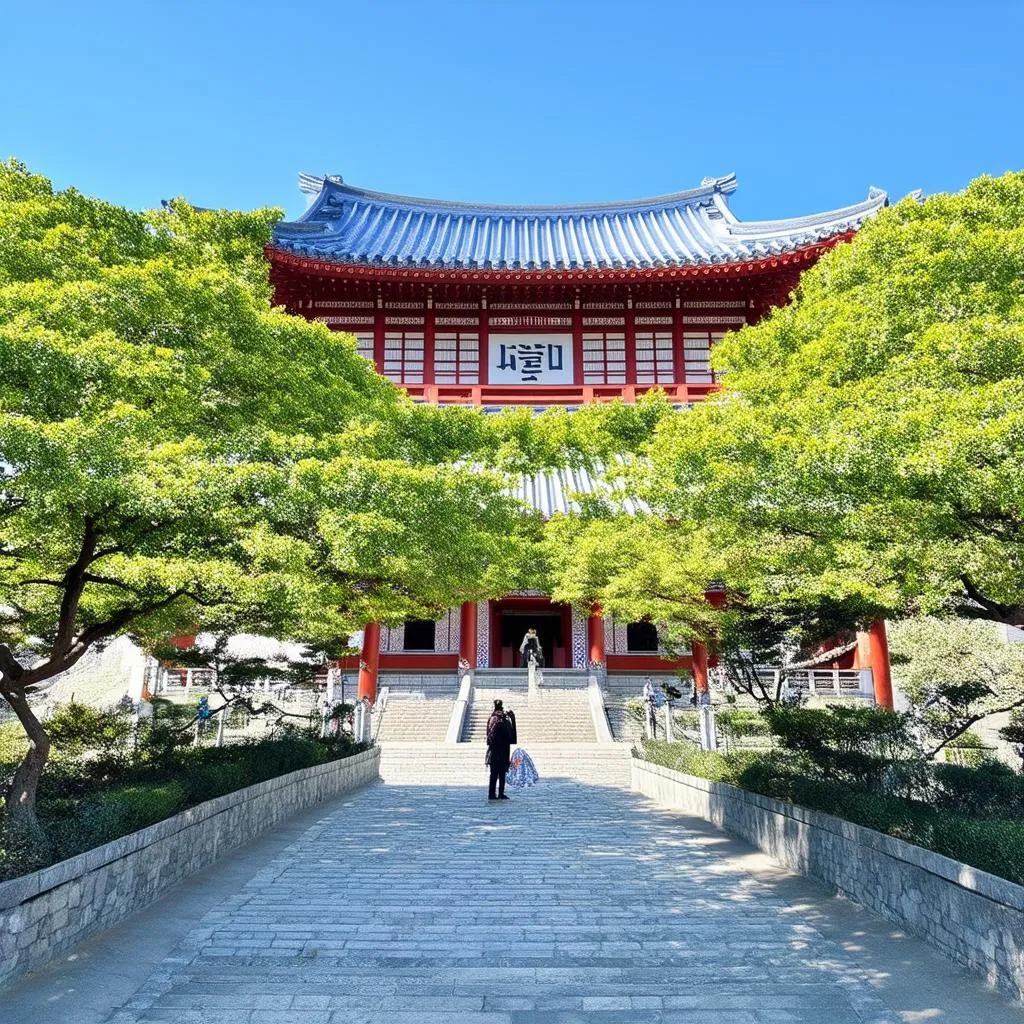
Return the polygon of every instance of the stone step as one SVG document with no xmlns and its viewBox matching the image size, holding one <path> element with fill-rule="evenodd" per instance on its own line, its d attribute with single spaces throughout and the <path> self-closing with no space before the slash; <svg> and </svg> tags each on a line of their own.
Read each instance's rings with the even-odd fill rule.
<svg viewBox="0 0 1024 1024">
<path fill-rule="evenodd" d="M 516 714 L 517 730 L 520 741 L 525 744 L 550 741 L 589 742 L 596 741 L 592 715 L 586 691 L 540 689 L 534 694 L 516 693 L 501 689 L 483 688 L 475 685 L 464 722 L 462 742 L 485 742 L 487 722 L 493 709 L 494 700 L 499 699 Z"/>
<path fill-rule="evenodd" d="M 485 745 L 481 743 L 463 743 L 456 745 L 388 742 L 381 744 L 381 777 L 388 784 L 439 785 L 469 785 L 486 784 Z M 537 742 L 531 744 L 521 743 L 520 747 L 529 753 L 542 777 L 549 779 L 570 779 L 629 788 L 630 782 L 631 750 L 624 745 L 618 744 Z"/>
<path fill-rule="evenodd" d="M 454 704 L 454 700 L 408 699 L 389 699 L 379 722 L 373 722 L 378 741 L 403 740 L 425 742 L 443 742 L 446 736 Z"/>
</svg>

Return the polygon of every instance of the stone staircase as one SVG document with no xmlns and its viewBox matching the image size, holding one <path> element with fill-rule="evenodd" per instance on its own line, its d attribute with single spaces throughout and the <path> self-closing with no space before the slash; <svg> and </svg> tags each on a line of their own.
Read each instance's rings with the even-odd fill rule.
<svg viewBox="0 0 1024 1024">
<path fill-rule="evenodd" d="M 646 676 L 630 676 L 609 676 L 602 682 L 602 692 L 606 711 L 612 734 L 616 741 L 632 744 L 643 738 L 644 732 L 642 723 L 629 716 L 626 706 L 628 701 L 641 697 Z M 660 677 L 652 680 L 656 685 L 660 681 Z"/>
<path fill-rule="evenodd" d="M 432 698 L 420 696 L 391 694 L 380 720 L 380 727 L 376 734 L 379 743 L 403 742 L 426 743 L 444 742 L 454 706 L 454 699 Z"/>
<path fill-rule="evenodd" d="M 495 680 L 489 680 L 487 689 L 475 684 L 465 719 L 461 738 L 463 743 L 486 743 L 486 723 L 493 709 L 494 700 L 498 699 L 515 712 L 519 742 L 529 748 L 538 743 L 595 743 L 597 739 L 586 689 L 586 676 L 581 687 L 549 688 L 547 678 L 534 695 L 528 695 L 524 679 L 522 688 L 494 687 Z"/>
<path fill-rule="evenodd" d="M 390 743 L 382 745 L 380 768 L 381 778 L 388 785 L 479 786 L 483 789 L 487 784 L 487 769 L 484 761 L 486 749 L 484 743 L 434 744 Z M 631 748 L 624 744 L 600 743 L 521 743 L 534 762 L 543 781 L 570 781 L 629 789 L 631 770 Z"/>
</svg>

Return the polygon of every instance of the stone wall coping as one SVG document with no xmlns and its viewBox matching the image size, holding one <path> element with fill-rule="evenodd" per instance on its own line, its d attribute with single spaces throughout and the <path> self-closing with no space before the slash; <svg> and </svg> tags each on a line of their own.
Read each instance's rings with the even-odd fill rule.
<svg viewBox="0 0 1024 1024">
<path fill-rule="evenodd" d="M 896 860 L 905 862 L 954 884 L 967 891 L 1007 907 L 1024 912 L 1024 887 L 1013 882 L 913 844 L 823 812 L 745 790 L 727 783 L 711 781 L 635 757 L 634 764 L 637 768 L 681 783 L 714 796 L 745 801 L 763 809 L 838 835 L 847 840 L 876 850 Z"/>
<path fill-rule="evenodd" d="M 352 767 L 380 757 L 379 746 L 347 757 L 304 768 L 240 789 L 189 808 L 171 817 L 35 872 L 0 883 L 0 910 L 12 909 L 37 896 L 88 873 L 166 839 L 196 824 L 224 813 L 234 806 L 289 786 L 300 777 L 310 778 L 346 767 Z"/>
</svg>

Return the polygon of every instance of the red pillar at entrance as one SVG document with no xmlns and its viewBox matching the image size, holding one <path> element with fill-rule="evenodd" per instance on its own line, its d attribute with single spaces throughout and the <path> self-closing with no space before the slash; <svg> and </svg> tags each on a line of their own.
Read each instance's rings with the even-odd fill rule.
<svg viewBox="0 0 1024 1024">
<path fill-rule="evenodd" d="M 376 701 L 377 693 L 378 675 L 380 648 L 380 623 L 372 622 L 365 626 L 358 681 L 358 689 L 357 694 L 359 699 L 365 698 L 372 702 Z"/>
<path fill-rule="evenodd" d="M 589 656 L 589 663 L 605 663 L 605 655 L 604 623 L 600 606 L 594 605 L 587 621 L 587 633 Z"/>
<path fill-rule="evenodd" d="M 859 635 L 858 651 L 866 647 L 867 661 L 861 664 L 872 669 L 876 705 L 894 710 L 890 663 L 886 629 L 884 620 L 875 620 L 871 625 L 866 635 L 866 644 L 861 644 Z"/>
<path fill-rule="evenodd" d="M 474 670 L 477 666 L 477 606 L 475 602 L 464 602 L 460 609 L 460 631 L 459 656 Z"/>
<path fill-rule="evenodd" d="M 708 652 L 705 644 L 694 640 L 691 645 L 691 661 L 695 690 L 698 694 L 708 692 Z"/>
</svg>

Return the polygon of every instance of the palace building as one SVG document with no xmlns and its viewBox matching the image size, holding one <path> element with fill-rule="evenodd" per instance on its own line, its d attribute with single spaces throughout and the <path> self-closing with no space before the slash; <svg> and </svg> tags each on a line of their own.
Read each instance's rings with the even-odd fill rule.
<svg viewBox="0 0 1024 1024">
<path fill-rule="evenodd" d="M 736 176 L 707 178 L 697 188 L 652 199 L 562 206 L 499 206 L 403 197 L 351 187 L 337 177 L 300 176 L 300 185 L 311 201 L 299 220 L 277 224 L 267 251 L 277 301 L 290 311 L 355 336 L 361 353 L 417 400 L 443 404 L 467 404 L 486 408 L 568 406 L 613 399 L 631 400 L 656 387 L 680 405 L 702 400 L 718 386 L 709 362 L 711 349 L 726 332 L 757 321 L 773 307 L 786 302 L 801 273 L 831 247 L 848 239 L 888 201 L 885 192 L 872 188 L 862 202 L 830 212 L 772 221 L 740 221 L 728 207 Z M 361 662 L 360 693 L 373 697 L 380 676 L 413 672 L 455 675 L 460 660 L 478 671 L 518 666 L 518 645 L 527 625 L 537 626 L 549 667 L 578 671 L 600 662 L 608 676 L 692 669 L 697 689 L 707 687 L 707 654 L 698 644 L 683 662 L 667 662 L 659 655 L 657 633 L 648 623 L 621 623 L 554 605 L 540 594 L 516 594 L 499 601 L 464 605 L 437 622 L 409 622 L 399 629 L 367 625 Z M 546 514 L 568 510 L 575 496 L 601 486 L 585 472 L 567 470 L 523 479 L 520 496 Z M 849 669 L 872 669 L 877 699 L 890 704 L 884 625 L 878 624 L 859 647 Z"/>
</svg>

